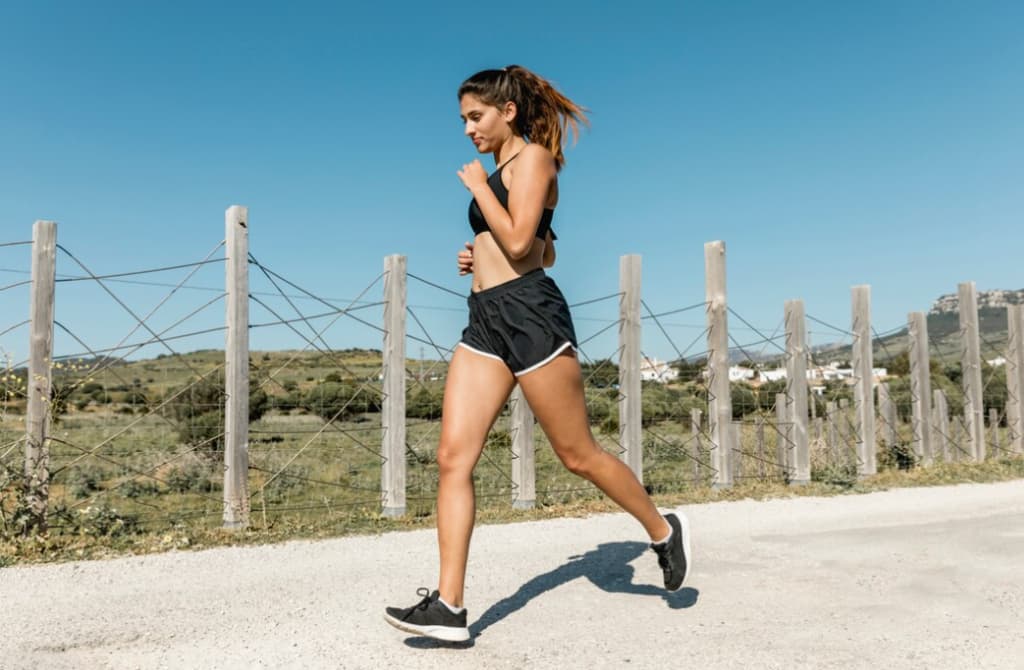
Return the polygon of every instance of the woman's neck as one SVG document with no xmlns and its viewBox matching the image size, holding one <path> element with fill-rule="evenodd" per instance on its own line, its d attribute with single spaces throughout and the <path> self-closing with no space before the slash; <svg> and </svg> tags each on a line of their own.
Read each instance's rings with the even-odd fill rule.
<svg viewBox="0 0 1024 670">
<path fill-rule="evenodd" d="M 525 140 L 521 137 L 513 135 L 507 140 L 494 152 L 495 164 L 499 167 L 510 160 L 514 156 L 520 152 L 527 144 Z"/>
</svg>

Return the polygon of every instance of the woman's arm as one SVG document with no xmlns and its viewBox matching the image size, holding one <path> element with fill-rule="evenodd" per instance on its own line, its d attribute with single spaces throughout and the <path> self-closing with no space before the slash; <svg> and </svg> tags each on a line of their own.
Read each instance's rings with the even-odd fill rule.
<svg viewBox="0 0 1024 670">
<path fill-rule="evenodd" d="M 553 266 L 556 258 L 556 254 L 551 232 L 549 230 L 546 235 L 545 240 L 545 246 L 542 259 L 542 266 L 545 268 L 549 268 Z"/>
<path fill-rule="evenodd" d="M 487 177 L 479 161 L 467 165 L 458 173 L 463 182 L 473 195 L 492 233 L 506 254 L 513 260 L 521 259 L 530 251 L 551 185 L 557 174 L 553 157 L 547 149 L 533 144 L 525 146 L 518 156 L 512 182 L 509 187 L 509 205 L 507 211 L 501 204 L 487 183 Z"/>
</svg>

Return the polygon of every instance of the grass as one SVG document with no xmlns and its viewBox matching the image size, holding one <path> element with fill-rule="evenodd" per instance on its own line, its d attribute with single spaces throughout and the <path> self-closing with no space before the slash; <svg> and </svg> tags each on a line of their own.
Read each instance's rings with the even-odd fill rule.
<svg viewBox="0 0 1024 670">
<path fill-rule="evenodd" d="M 256 544 L 433 527 L 437 480 L 436 449 L 439 421 L 414 419 L 407 420 L 407 515 L 397 520 L 380 515 L 381 431 L 379 414 L 360 415 L 329 423 L 310 411 L 274 409 L 250 424 L 249 444 L 251 528 L 243 531 L 221 530 L 223 472 L 222 455 L 205 447 L 187 447 L 171 414 L 146 414 L 146 404 L 136 408 L 120 400 L 68 404 L 67 411 L 51 428 L 50 531 L 23 537 L 14 532 L 24 404 L 16 395 L 0 404 L 0 476 L 0 530 L 0 565 L 77 560 L 219 546 Z M 708 444 L 693 439 L 686 416 L 646 425 L 643 435 L 645 481 L 658 505 L 866 492 L 889 488 L 1024 478 L 1024 459 L 994 458 L 980 464 L 952 463 L 900 471 L 913 460 L 880 450 L 880 474 L 859 480 L 849 436 L 840 432 L 836 442 L 819 427 L 812 427 L 812 483 L 799 487 L 787 486 L 774 462 L 781 438 L 775 429 L 747 415 L 742 426 L 743 459 L 734 488 L 712 490 Z M 513 511 L 512 452 L 508 412 L 495 424 L 475 474 L 480 523 L 501 523 L 617 511 L 593 486 L 564 470 L 539 429 L 534 431 L 537 495 L 535 510 Z M 380 364 L 379 352 L 355 351 L 332 354 L 253 351 L 253 380 L 275 378 L 267 392 L 283 394 L 285 384 L 302 393 L 339 370 L 338 361 L 343 359 L 346 376 L 375 380 Z M 150 402 L 222 363 L 222 352 L 204 352 L 127 363 L 76 381 L 140 390 Z M 617 394 L 609 389 L 588 389 L 588 397 L 605 412 L 593 431 L 604 449 L 618 454 L 614 405 Z M 75 384 L 77 371 L 69 366 L 54 377 Z M 898 441 L 910 442 L 909 425 L 900 424 Z M 655 403 L 659 393 L 644 394 Z"/>
<path fill-rule="evenodd" d="M 211 547 L 257 545 L 300 539 L 318 539 L 435 527 L 432 502 L 409 507 L 410 513 L 400 519 L 381 516 L 376 507 L 322 508 L 319 514 L 279 513 L 266 519 L 254 508 L 252 528 L 246 530 L 230 531 L 211 526 L 208 522 L 183 520 L 162 528 L 108 526 L 105 533 L 87 523 L 76 528 L 25 537 L 8 537 L 0 540 L 0 565 L 43 563 L 157 553 L 173 550 L 197 550 Z M 702 485 L 654 494 L 653 498 L 660 507 L 733 500 L 785 498 L 866 493 L 894 488 L 1005 481 L 1024 478 L 1024 457 L 995 459 L 980 463 L 952 463 L 908 470 L 887 470 L 871 477 L 844 484 L 815 481 L 803 486 L 789 486 L 781 482 L 749 480 L 727 489 L 715 489 Z M 480 524 L 519 522 L 621 511 L 616 505 L 602 496 L 588 483 L 575 496 L 564 501 L 541 500 L 533 510 L 513 510 L 507 498 L 497 505 L 492 501 L 481 504 L 477 518 Z"/>
</svg>

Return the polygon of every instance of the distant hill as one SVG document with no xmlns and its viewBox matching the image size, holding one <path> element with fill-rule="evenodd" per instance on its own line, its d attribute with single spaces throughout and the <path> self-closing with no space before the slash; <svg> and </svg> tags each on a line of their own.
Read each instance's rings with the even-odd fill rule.
<svg viewBox="0 0 1024 670">
<path fill-rule="evenodd" d="M 1007 342 L 1007 304 L 1024 304 L 1024 289 L 1012 290 L 997 289 L 977 292 L 982 358 L 988 360 L 1004 355 Z M 960 348 L 959 302 L 957 294 L 947 294 L 936 299 L 926 316 L 929 339 L 931 343 L 930 357 L 947 363 L 959 360 Z M 908 349 L 908 331 L 906 327 L 875 340 L 874 357 L 877 361 L 901 354 Z M 812 356 L 817 363 L 826 363 L 836 360 L 849 360 L 852 351 L 849 340 L 843 342 L 822 344 L 811 348 Z M 747 359 L 742 350 L 730 350 L 730 361 L 739 362 Z M 778 354 L 763 357 L 759 362 L 771 364 L 779 360 Z"/>
<path fill-rule="evenodd" d="M 988 291 L 977 292 L 977 299 L 979 311 L 986 308 L 999 309 L 1005 314 L 1005 309 L 1008 304 L 1024 304 L 1024 289 L 1012 290 L 997 289 Z M 950 313 L 956 314 L 959 310 L 959 303 L 958 294 L 945 294 L 935 300 L 929 312 L 936 315 Z"/>
</svg>

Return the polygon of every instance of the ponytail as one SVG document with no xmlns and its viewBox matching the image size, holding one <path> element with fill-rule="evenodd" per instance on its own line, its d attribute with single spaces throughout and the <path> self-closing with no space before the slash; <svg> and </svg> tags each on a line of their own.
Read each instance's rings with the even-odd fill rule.
<svg viewBox="0 0 1024 670">
<path fill-rule="evenodd" d="M 574 143 L 578 138 L 580 125 L 590 125 L 583 108 L 555 89 L 550 82 L 529 70 L 517 65 L 511 65 L 499 70 L 484 70 L 473 75 L 460 86 L 458 93 L 460 99 L 467 94 L 475 95 L 487 104 L 499 106 L 509 101 L 516 103 L 517 113 L 513 122 L 515 131 L 531 142 L 546 147 L 554 157 L 557 169 L 561 169 L 565 162 L 563 147 L 567 132 L 571 129 Z"/>
</svg>

